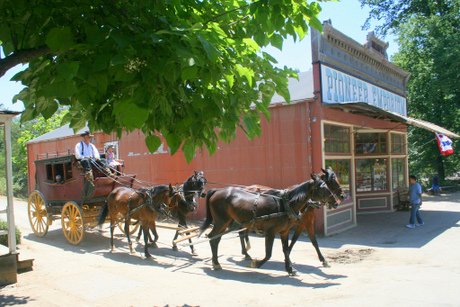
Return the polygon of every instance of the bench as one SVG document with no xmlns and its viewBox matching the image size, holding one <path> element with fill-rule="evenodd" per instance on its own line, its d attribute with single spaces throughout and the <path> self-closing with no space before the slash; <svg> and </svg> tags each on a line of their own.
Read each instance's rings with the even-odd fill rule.
<svg viewBox="0 0 460 307">
<path fill-rule="evenodd" d="M 410 206 L 409 207 L 408 194 L 408 190 L 404 188 L 401 188 L 396 191 L 397 195 L 397 202 L 398 203 L 394 204 L 394 208 L 400 211 L 408 211 Z"/>
</svg>

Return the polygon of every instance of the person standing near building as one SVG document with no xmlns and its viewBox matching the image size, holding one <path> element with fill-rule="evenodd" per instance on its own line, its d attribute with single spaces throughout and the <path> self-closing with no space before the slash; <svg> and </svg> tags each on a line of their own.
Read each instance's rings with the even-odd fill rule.
<svg viewBox="0 0 460 307">
<path fill-rule="evenodd" d="M 405 227 L 413 229 L 417 226 L 421 226 L 425 224 L 424 223 L 419 210 L 421 205 L 422 200 L 421 198 L 422 194 L 422 190 L 421 186 L 417 181 L 417 176 L 412 175 L 408 178 L 410 179 L 409 194 L 409 202 L 411 207 L 409 224 Z"/>
</svg>

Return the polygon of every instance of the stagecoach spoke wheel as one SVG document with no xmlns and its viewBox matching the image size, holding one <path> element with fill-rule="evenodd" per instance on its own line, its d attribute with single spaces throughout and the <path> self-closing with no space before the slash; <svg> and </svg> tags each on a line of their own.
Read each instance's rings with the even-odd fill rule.
<svg viewBox="0 0 460 307">
<path fill-rule="evenodd" d="M 46 207 L 46 203 L 44 197 L 42 193 L 38 191 L 34 191 L 29 195 L 28 202 L 28 211 L 29 221 L 32 229 L 36 236 L 41 237 L 46 236 L 51 220 L 47 212 Z"/>
<path fill-rule="evenodd" d="M 68 201 L 64 206 L 61 213 L 61 221 L 63 233 L 68 242 L 74 245 L 78 245 L 82 240 L 84 236 L 84 227 L 83 214 L 82 210 L 79 205 L 72 201 Z"/>
<path fill-rule="evenodd" d="M 140 226 L 140 222 L 139 222 L 136 220 L 131 220 L 130 222 L 129 229 L 129 233 L 130 235 L 135 234 L 138 230 Z M 124 234 L 125 232 L 124 228 L 125 226 L 125 222 L 123 221 L 118 223 L 118 227 Z"/>
</svg>

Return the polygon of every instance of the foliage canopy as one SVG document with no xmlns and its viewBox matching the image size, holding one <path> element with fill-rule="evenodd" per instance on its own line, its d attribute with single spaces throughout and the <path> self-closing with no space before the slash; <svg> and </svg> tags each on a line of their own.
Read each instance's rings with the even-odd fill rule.
<svg viewBox="0 0 460 307">
<path fill-rule="evenodd" d="M 46 119 L 50 118 L 60 106 L 68 106 L 69 112 L 65 119 L 75 129 L 82 128 L 87 121 L 91 129 L 107 132 L 140 129 L 146 136 L 146 143 L 152 152 L 160 145 L 160 134 L 164 137 L 172 153 L 181 148 L 188 160 L 192 159 L 197 148 L 204 146 L 211 152 L 215 151 L 218 138 L 227 141 L 232 139 L 238 126 L 242 127 L 250 138 L 260 134 L 260 112 L 269 117 L 268 106 L 275 91 L 289 101 L 288 77 L 296 77 L 295 72 L 287 68 L 274 68 L 276 60 L 260 48 L 271 45 L 281 49 L 285 38 L 289 36 L 302 40 L 311 26 L 320 29 L 321 25 L 317 18 L 321 8 L 316 1 L 294 0 L 220 0 L 216 1 L 174 0 L 167 1 L 85 0 L 74 2 L 34 0 L 6 0 L 0 2 L 0 43 L 5 55 L 0 61 L 0 77 L 10 68 L 19 63 L 29 63 L 28 68 L 14 76 L 13 80 L 20 81 L 27 87 L 14 98 L 24 102 L 25 110 L 21 120 L 27 121 L 42 115 Z"/>
<path fill-rule="evenodd" d="M 408 110 L 410 116 L 421 118 L 445 127 L 453 131 L 460 131 L 460 89 L 457 84 L 460 79 L 460 26 L 460 0 L 442 0 L 432 1 L 410 0 L 389 1 L 361 0 L 361 3 L 371 6 L 371 17 L 383 21 L 380 28 L 383 33 L 391 31 L 397 34 L 400 50 L 393 59 L 396 64 L 411 73 L 408 85 Z M 447 158 L 440 156 L 432 134 L 420 129 L 410 129 L 409 138 L 410 170 L 414 173 L 429 175 L 437 172 L 442 178 L 460 169 L 460 141 L 454 142 L 454 146 L 457 150 L 455 154 Z"/>
</svg>

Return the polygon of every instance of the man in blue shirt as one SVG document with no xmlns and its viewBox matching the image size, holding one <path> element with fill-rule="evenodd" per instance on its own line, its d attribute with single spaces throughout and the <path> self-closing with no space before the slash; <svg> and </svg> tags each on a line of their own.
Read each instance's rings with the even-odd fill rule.
<svg viewBox="0 0 460 307">
<path fill-rule="evenodd" d="M 111 176 L 111 172 L 107 165 L 105 159 L 101 159 L 99 152 L 94 144 L 91 143 L 91 139 L 95 136 L 88 131 L 83 132 L 79 135 L 84 139 L 75 145 L 75 157 L 81 164 L 85 171 L 85 177 L 88 181 L 93 182 L 92 164 L 96 164 L 101 170 L 103 169 L 107 176 Z"/>
<path fill-rule="evenodd" d="M 425 225 L 419 211 L 421 203 L 421 199 L 422 191 L 421 185 L 417 181 L 416 176 L 412 175 L 410 176 L 409 197 L 409 202 L 411 206 L 410 219 L 409 223 L 405 226 L 412 229 L 416 227 L 416 226 L 420 226 Z M 415 219 L 417 221 L 417 225 L 416 223 Z"/>
</svg>

